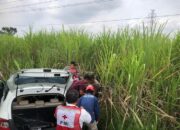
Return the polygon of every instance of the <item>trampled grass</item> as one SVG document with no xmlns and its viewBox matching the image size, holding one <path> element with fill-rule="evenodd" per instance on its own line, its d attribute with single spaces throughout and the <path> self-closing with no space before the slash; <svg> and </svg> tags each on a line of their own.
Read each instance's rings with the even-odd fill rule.
<svg viewBox="0 0 180 130">
<path fill-rule="evenodd" d="M 142 29 L 132 29 L 128 28 L 120 29 L 116 32 L 106 31 L 97 35 L 89 34 L 83 30 L 73 30 L 57 32 L 51 32 L 43 31 L 36 33 L 29 32 L 22 38 L 0 35 L 0 68 L 7 79 L 10 73 L 22 68 L 45 67 L 62 68 L 72 60 L 79 62 L 81 71 L 83 72 L 87 70 L 95 71 L 104 89 L 101 100 L 101 118 L 99 122 L 100 129 L 105 130 L 178 130 L 180 127 L 180 60 L 180 33 L 178 32 L 173 38 L 163 34 L 163 26 L 156 26 L 152 29 L 145 27 Z"/>
</svg>

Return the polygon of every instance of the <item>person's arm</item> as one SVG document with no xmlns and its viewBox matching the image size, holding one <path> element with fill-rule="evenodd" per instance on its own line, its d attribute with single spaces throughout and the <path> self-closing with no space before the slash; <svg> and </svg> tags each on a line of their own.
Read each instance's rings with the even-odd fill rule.
<svg viewBox="0 0 180 130">
<path fill-rule="evenodd" d="M 80 107 L 81 107 L 81 99 L 80 97 L 77 103 L 77 106 Z"/>
<path fill-rule="evenodd" d="M 79 86 L 81 83 L 81 81 L 74 81 L 71 86 L 71 89 L 75 89 L 79 91 Z"/>
<path fill-rule="evenodd" d="M 94 109 L 95 115 L 95 120 L 98 121 L 99 119 L 99 115 L 100 111 L 99 108 L 99 104 L 97 98 L 95 98 L 95 102 L 94 107 L 95 105 Z"/>
<path fill-rule="evenodd" d="M 57 109 L 58 111 L 57 106 L 54 113 L 54 117 L 57 118 Z"/>
<path fill-rule="evenodd" d="M 54 117 L 57 118 L 57 113 L 59 108 L 60 110 L 61 105 L 60 105 L 58 106 L 57 106 L 54 112 Z"/>
<path fill-rule="evenodd" d="M 85 109 L 81 108 L 81 114 L 80 119 L 81 123 L 85 123 L 89 124 L 90 123 L 92 119 L 91 116 Z"/>
</svg>

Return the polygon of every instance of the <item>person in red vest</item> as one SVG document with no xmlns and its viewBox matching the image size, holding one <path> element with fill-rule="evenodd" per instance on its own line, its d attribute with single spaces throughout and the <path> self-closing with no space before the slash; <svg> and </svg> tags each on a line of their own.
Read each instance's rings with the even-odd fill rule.
<svg viewBox="0 0 180 130">
<path fill-rule="evenodd" d="M 69 90 L 66 95 L 66 106 L 61 105 L 57 107 L 55 112 L 55 116 L 57 120 L 57 123 L 56 130 L 82 130 L 83 124 L 84 123 L 89 124 L 91 121 L 91 116 L 85 109 L 77 107 L 76 105 L 79 97 L 79 94 L 77 90 L 71 89 L 73 90 Z"/>
</svg>

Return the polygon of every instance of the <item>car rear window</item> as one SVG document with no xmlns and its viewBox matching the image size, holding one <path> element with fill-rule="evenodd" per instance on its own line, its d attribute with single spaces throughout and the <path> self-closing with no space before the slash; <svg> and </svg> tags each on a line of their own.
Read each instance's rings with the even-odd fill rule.
<svg viewBox="0 0 180 130">
<path fill-rule="evenodd" d="M 67 82 L 69 77 L 32 77 L 24 76 L 22 77 L 17 77 L 16 76 L 15 81 L 16 86 L 18 83 L 18 85 L 32 83 L 51 83 L 66 84 Z"/>
</svg>

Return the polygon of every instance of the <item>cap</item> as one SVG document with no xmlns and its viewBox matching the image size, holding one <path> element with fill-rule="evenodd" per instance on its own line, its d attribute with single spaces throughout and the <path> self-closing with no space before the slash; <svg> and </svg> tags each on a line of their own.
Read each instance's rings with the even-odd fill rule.
<svg viewBox="0 0 180 130">
<path fill-rule="evenodd" d="M 94 86 L 90 85 L 89 84 L 86 88 L 86 90 L 89 90 L 94 91 Z"/>
</svg>

